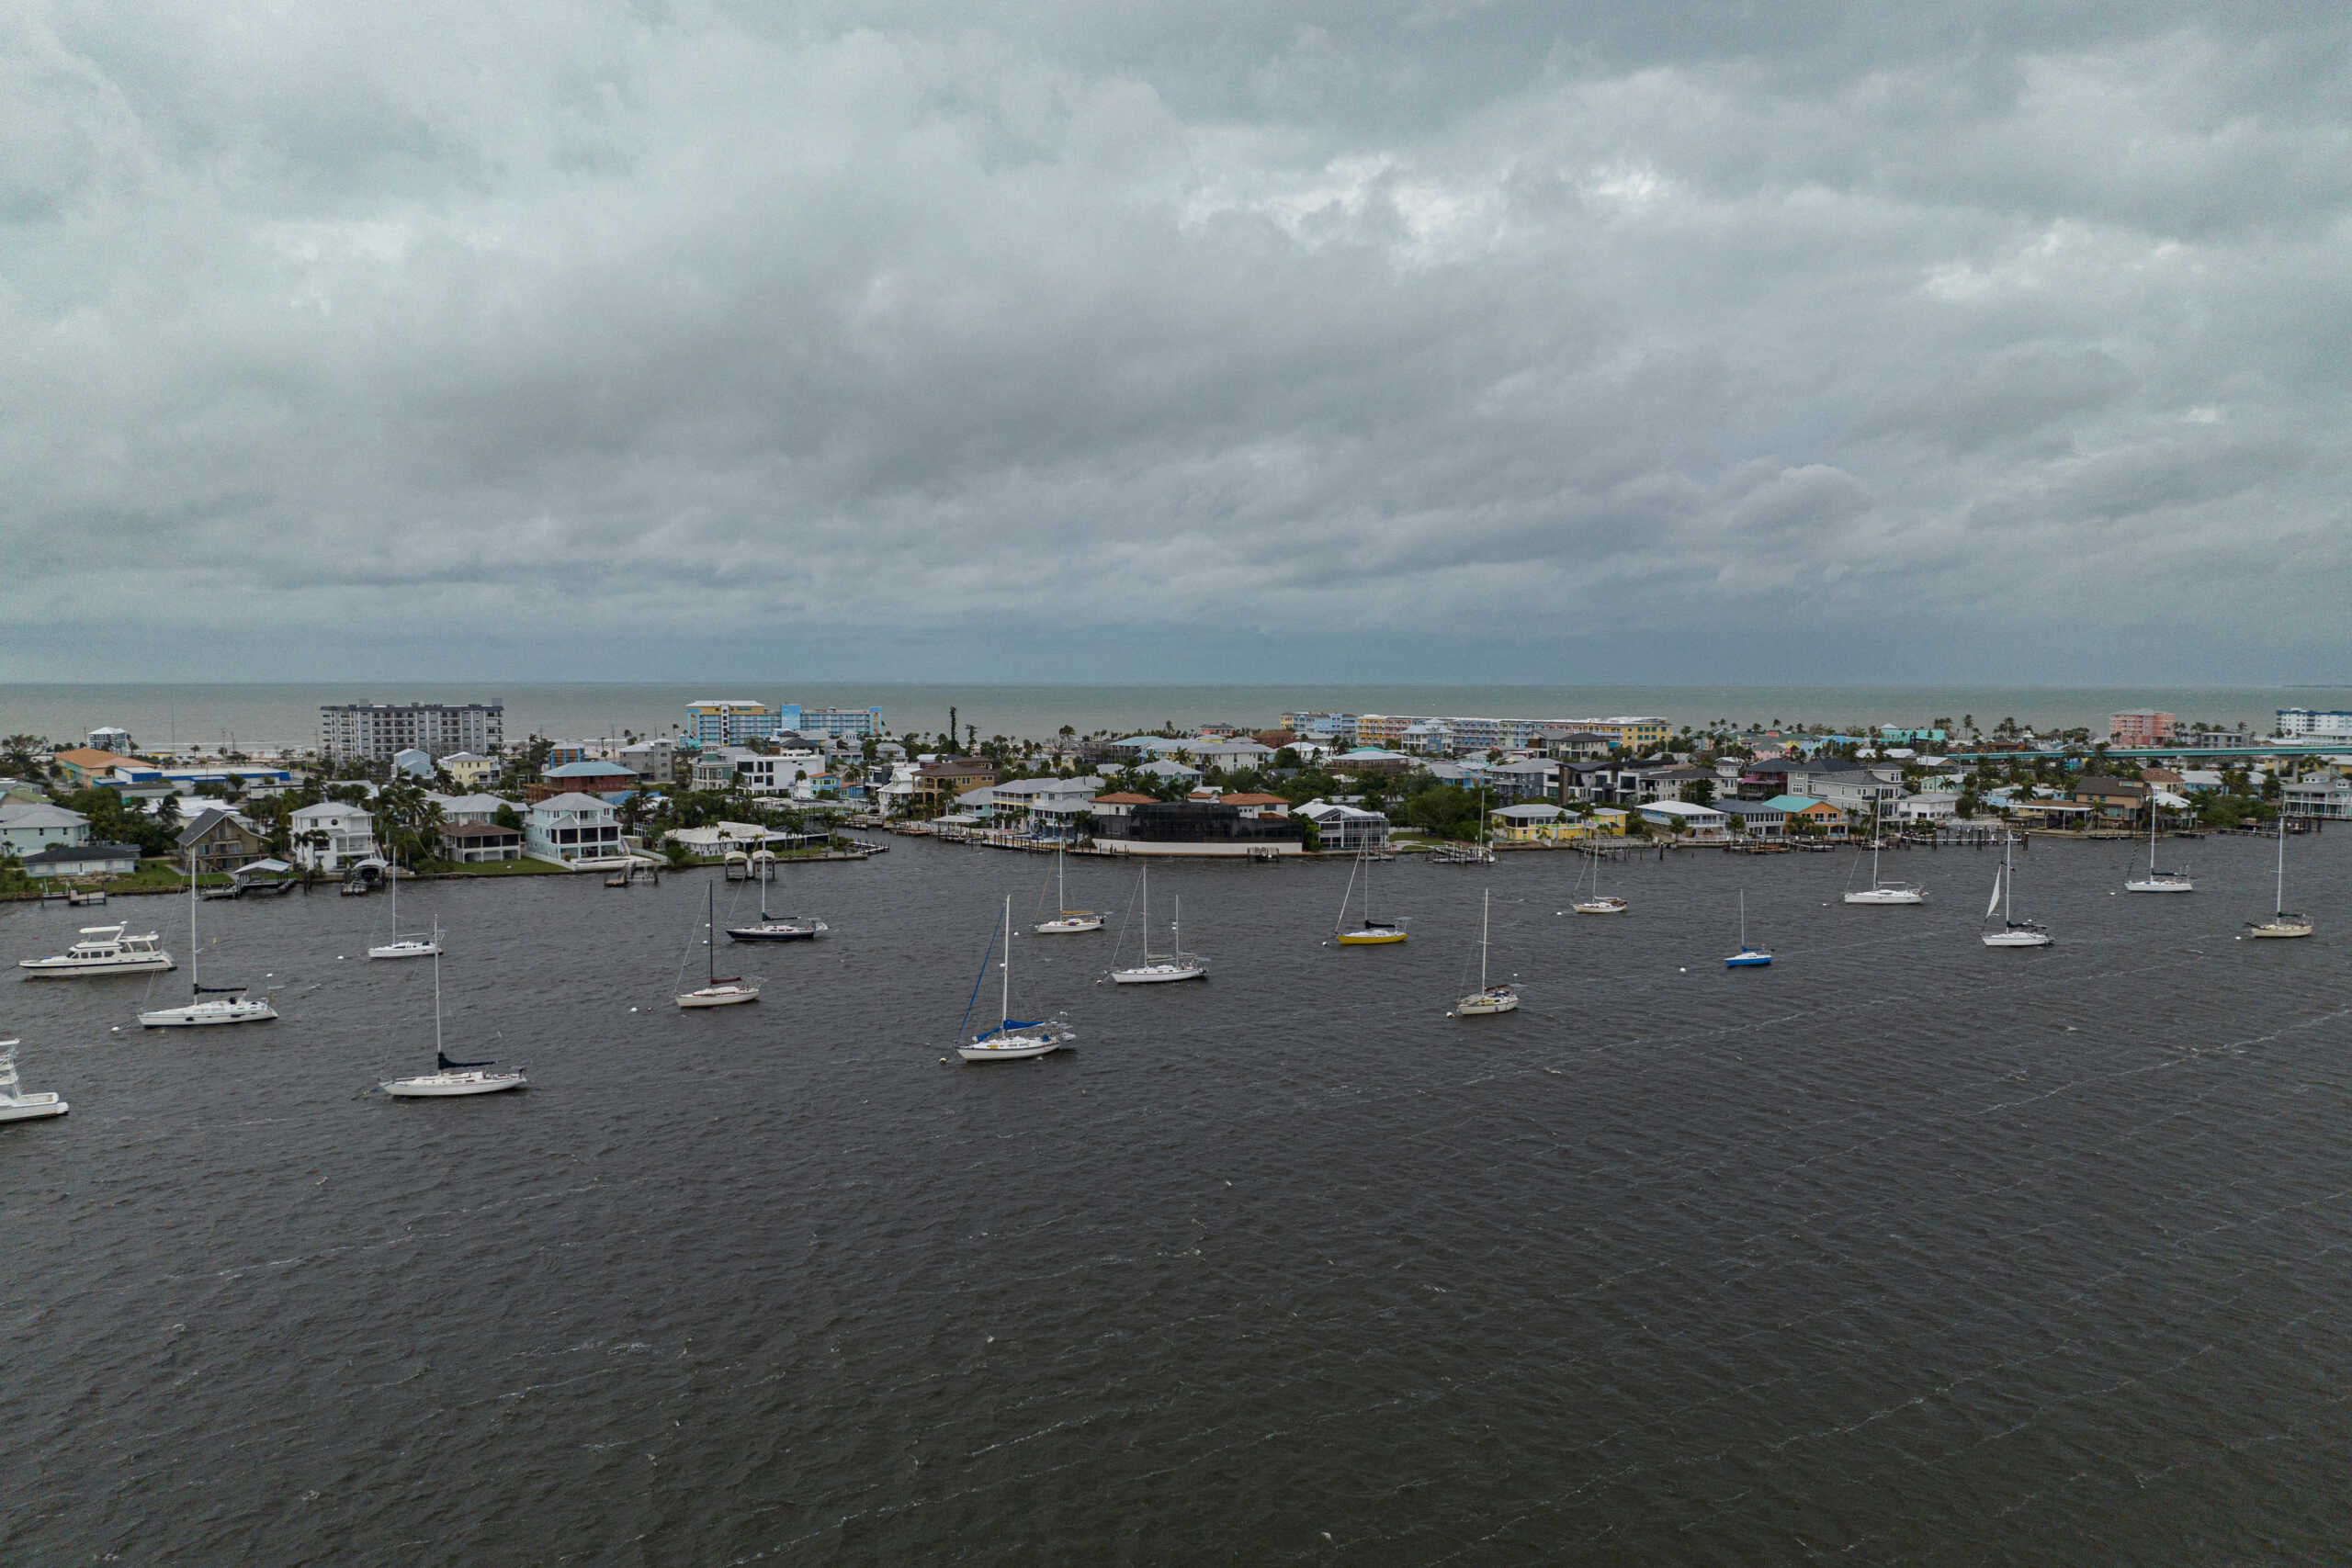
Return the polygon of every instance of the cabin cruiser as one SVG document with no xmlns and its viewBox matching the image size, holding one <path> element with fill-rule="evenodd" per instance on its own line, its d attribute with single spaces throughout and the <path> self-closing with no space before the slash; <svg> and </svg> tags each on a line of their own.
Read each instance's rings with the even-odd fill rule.
<svg viewBox="0 0 2352 1568">
<path fill-rule="evenodd" d="M 15 1059 L 18 1039 L 0 1040 L 0 1122 L 53 1117 L 66 1113 L 70 1107 L 55 1092 L 26 1093 L 21 1091 Z"/>
<path fill-rule="evenodd" d="M 160 948 L 158 932 L 130 935 L 123 924 L 81 928 L 81 938 L 65 953 L 40 959 L 20 961 L 19 966 L 32 977 L 75 977 L 168 971 L 176 967 L 171 955 Z"/>
</svg>

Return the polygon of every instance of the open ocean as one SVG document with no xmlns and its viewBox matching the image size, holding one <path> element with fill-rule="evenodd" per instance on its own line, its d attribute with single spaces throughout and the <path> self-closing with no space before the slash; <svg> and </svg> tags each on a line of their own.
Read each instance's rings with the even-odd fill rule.
<svg viewBox="0 0 2352 1568">
<path fill-rule="evenodd" d="M 2352 708 L 2352 688 L 2160 688 L 1204 685 L 807 685 L 771 680 L 730 680 L 691 685 L 653 684 L 343 683 L 125 685 L 0 684 L 0 735 L 24 732 L 73 741 L 101 724 L 128 728 L 141 745 L 316 746 L 322 703 L 503 700 L 509 737 L 593 738 L 631 731 L 660 735 L 682 724 L 687 702 L 706 697 L 880 708 L 892 729 L 944 730 L 950 705 L 981 734 L 1046 739 L 1065 723 L 1082 733 L 1216 722 L 1267 728 L 1285 711 L 1397 712 L 1550 717 L 1658 715 L 1699 727 L 1710 721 L 1925 725 L 1936 717 L 1973 716 L 1985 730 L 2006 716 L 2039 728 L 2088 727 L 2102 734 L 2111 713 L 2148 707 L 2267 732 L 2278 707 Z"/>
<path fill-rule="evenodd" d="M 2018 860 L 2018 909 L 2055 928 L 2052 951 L 1988 952 L 1975 937 L 1996 857 L 1951 849 L 1890 858 L 1934 897 L 1926 908 L 1844 908 L 1854 856 L 1685 854 L 1613 873 L 1627 917 L 1564 918 L 1577 857 L 1521 853 L 1490 869 L 1378 866 L 1374 903 L 1412 921 L 1402 949 L 1326 947 L 1347 865 L 1169 865 L 1153 883 L 1214 969 L 1205 984 L 1097 986 L 1113 935 L 1016 942 L 1015 1008 L 1066 1015 L 1080 1049 L 1034 1064 L 944 1065 L 1003 895 L 1032 919 L 1050 861 L 911 840 L 868 863 L 788 867 L 774 904 L 831 922 L 821 943 L 729 953 L 767 987 L 756 1007 L 682 1015 L 666 998 L 698 953 L 706 872 L 619 891 L 592 876 L 420 885 L 401 913 L 447 932 L 449 1053 L 529 1065 L 526 1094 L 400 1104 L 363 1091 L 431 1060 L 429 969 L 356 961 L 385 904 L 323 895 L 204 908 L 207 980 L 266 980 L 282 1021 L 204 1034 L 118 1029 L 187 978 L 9 984 L 0 1034 L 22 1034 L 26 1088 L 64 1092 L 70 1117 L 0 1129 L 8 1260 L 0 1276 L 0 1563 L 232 1564 L 1206 1563 L 2300 1563 L 2344 1560 L 2352 1531 L 2351 832 L 2293 840 L 2289 900 L 2320 922 L 2310 942 L 2238 942 L 2237 923 L 2271 907 L 2271 845 L 2225 838 L 2166 847 L 2201 879 L 2193 897 L 2117 897 L 2140 846 L 2039 841 Z M 1491 886 L 1494 965 L 1527 993 L 1519 1014 L 1453 1021 Z M 0 909 L 0 952 L 54 953 L 96 910 Z M 1133 873 L 1092 860 L 1070 867 L 1072 898 L 1123 917 Z M 107 908 L 185 949 L 185 904 L 150 897 Z M 1773 967 L 1726 973 L 1738 891 Z"/>
</svg>

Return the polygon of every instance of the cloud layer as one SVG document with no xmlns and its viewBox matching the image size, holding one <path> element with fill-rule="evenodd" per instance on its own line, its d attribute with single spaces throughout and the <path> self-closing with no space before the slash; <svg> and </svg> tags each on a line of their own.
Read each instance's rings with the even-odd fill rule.
<svg viewBox="0 0 2352 1568">
<path fill-rule="evenodd" d="M 1523 6 L 1422 4 L 724 7 L 33 6 L 0 18 L 0 674 L 205 676 L 447 671 L 544 678 L 760 672 L 1053 678 L 1081 648 L 1085 678 L 2328 679 L 2343 668 L 2352 313 L 2352 32 L 2323 7 L 2106 7 Z"/>
</svg>

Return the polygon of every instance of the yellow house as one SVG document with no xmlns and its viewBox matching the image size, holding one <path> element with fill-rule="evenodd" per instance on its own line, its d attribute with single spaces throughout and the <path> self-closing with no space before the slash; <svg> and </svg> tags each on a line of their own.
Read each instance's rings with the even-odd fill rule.
<svg viewBox="0 0 2352 1568">
<path fill-rule="evenodd" d="M 461 751 L 438 759 L 437 766 L 449 776 L 460 789 L 469 792 L 480 791 L 496 784 L 500 779 L 502 769 L 499 758 Z"/>
</svg>

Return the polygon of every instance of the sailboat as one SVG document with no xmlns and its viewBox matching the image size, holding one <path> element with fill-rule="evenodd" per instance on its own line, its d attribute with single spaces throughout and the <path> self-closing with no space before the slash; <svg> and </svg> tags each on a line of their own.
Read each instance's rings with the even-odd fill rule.
<svg viewBox="0 0 2352 1568">
<path fill-rule="evenodd" d="M 387 863 L 386 877 L 390 897 L 390 920 L 393 939 L 385 943 L 370 946 L 368 950 L 368 959 L 402 959 L 438 955 L 441 950 L 437 941 L 437 928 L 431 936 L 401 936 L 398 930 L 397 893 L 400 878 L 400 869 L 396 861 Z"/>
<path fill-rule="evenodd" d="M 830 930 L 822 920 L 810 917 L 775 918 L 768 913 L 765 901 L 774 859 L 773 855 L 762 851 L 768 857 L 760 864 L 760 911 L 758 922 L 750 926 L 727 928 L 730 940 L 740 942 L 768 942 L 811 941 Z"/>
<path fill-rule="evenodd" d="M 1871 850 L 1872 883 L 1868 889 L 1857 890 L 1849 889 L 1843 894 L 1843 902 L 1849 905 L 1922 905 L 1928 900 L 1924 886 L 1914 884 L 1882 882 L 1879 874 L 1881 838 L 1874 825 Z"/>
<path fill-rule="evenodd" d="M 51 1117 L 65 1114 L 70 1106 L 55 1092 L 26 1093 L 21 1091 L 15 1056 L 19 1039 L 0 1040 L 0 1122 Z"/>
<path fill-rule="evenodd" d="M 1456 1015 L 1466 1016 L 1496 1014 L 1518 1010 L 1521 999 L 1514 987 L 1507 985 L 1489 985 L 1487 979 L 1488 932 L 1492 889 L 1487 889 L 1483 898 L 1479 953 L 1479 990 L 1459 998 L 1453 1010 Z"/>
<path fill-rule="evenodd" d="M 1000 1023 L 975 1035 L 956 1047 L 959 1056 L 967 1063 L 1036 1057 L 1060 1049 L 1076 1035 L 1057 1022 L 1046 1021 L 1014 1021 L 1010 1015 L 1011 895 L 1004 898 L 1002 937 L 1006 951 L 1001 965 Z M 968 1000 L 964 1023 L 969 1022 L 971 1004 Z M 987 958 L 985 953 L 980 979 L 984 979 Z M 976 998 L 979 983 L 977 979 L 974 993 Z"/>
<path fill-rule="evenodd" d="M 191 855 L 188 870 L 190 896 L 190 958 L 191 1002 L 185 1006 L 140 1012 L 139 1019 L 143 1027 L 189 1027 L 236 1024 L 274 1020 L 279 1016 L 266 1000 L 250 999 L 243 986 L 207 987 L 200 984 L 198 970 L 200 953 L 197 937 L 197 869 Z"/>
<path fill-rule="evenodd" d="M 1407 940 L 1408 934 L 1398 920 L 1376 919 L 1371 916 L 1369 853 L 1360 850 L 1335 927 L 1333 941 L 1341 945 L 1372 945 L 1398 943 Z M 1364 888 L 1364 913 L 1359 924 L 1351 928 L 1345 925 L 1347 906 L 1360 875 Z"/>
<path fill-rule="evenodd" d="M 744 984 L 740 976 L 719 978 L 715 972 L 715 888 L 707 883 L 707 919 L 706 923 L 707 982 L 705 986 L 674 997 L 677 1006 L 683 1009 L 711 1008 L 755 1001 L 760 994 L 757 987 Z"/>
<path fill-rule="evenodd" d="M 2149 815 L 2149 861 L 2146 874 L 2128 879 L 2124 886 L 2127 892 L 2154 894 L 2194 892 L 2194 882 L 2187 873 L 2175 871 L 2160 871 L 2156 865 L 2157 806 L 2155 790 L 2152 784 L 2149 790 L 2147 804 Z"/>
<path fill-rule="evenodd" d="M 2278 816 L 2277 835 L 2278 841 L 2274 913 L 2267 920 L 2247 921 L 2245 936 L 2261 939 L 2305 938 L 2313 934 L 2314 924 L 2309 916 L 2286 912 L 2283 908 L 2283 874 L 2285 831 L 2285 818 L 2283 809 Z"/>
<path fill-rule="evenodd" d="M 1181 942 L 1181 899 L 1177 900 L 1173 951 L 1165 955 L 1154 955 L 1150 950 L 1150 929 L 1148 897 L 1148 865 L 1139 874 L 1139 909 L 1142 931 L 1142 957 L 1136 966 L 1113 969 L 1111 978 L 1117 984 L 1161 983 L 1205 977 L 1207 968 L 1204 960 L 1182 952 Z"/>
<path fill-rule="evenodd" d="M 1054 880 L 1057 910 L 1057 917 L 1042 921 L 1032 928 L 1036 934 L 1073 934 L 1103 930 L 1104 920 L 1092 911 L 1069 908 L 1064 885 L 1064 851 L 1057 845 L 1056 852 Z"/>
<path fill-rule="evenodd" d="M 1996 885 L 1985 912 L 1988 920 L 1997 909 L 2003 916 L 2003 929 L 1981 932 L 1981 940 L 1987 947 L 2042 947 L 2052 945 L 2053 939 L 2046 929 L 2035 921 L 2015 921 L 2011 912 L 2010 902 L 2014 878 L 2011 848 L 2015 841 L 2013 834 L 2005 837 L 2003 866 L 1996 872 Z"/>
<path fill-rule="evenodd" d="M 434 1098 L 478 1095 L 527 1088 L 527 1077 L 521 1068 L 494 1072 L 495 1062 L 457 1062 L 447 1058 L 443 1048 L 441 993 L 441 954 L 436 943 L 433 955 L 435 1071 L 410 1077 L 379 1081 L 379 1089 L 394 1098 Z"/>
<path fill-rule="evenodd" d="M 1624 912 L 1628 907 L 1625 898 L 1611 896 L 1605 897 L 1600 894 L 1598 886 L 1599 866 L 1602 856 L 1597 853 L 1589 857 L 1588 867 L 1592 878 L 1592 891 L 1588 898 L 1571 903 L 1573 913 L 1590 915 L 1611 915 Z M 1582 881 L 1581 872 L 1578 880 Z"/>
<path fill-rule="evenodd" d="M 1739 892 L 1739 919 L 1740 946 L 1738 952 L 1724 960 L 1725 967 L 1754 967 L 1770 965 L 1774 960 L 1770 951 L 1755 948 L 1747 942 L 1745 933 L 1745 919 L 1744 888 Z"/>
</svg>

